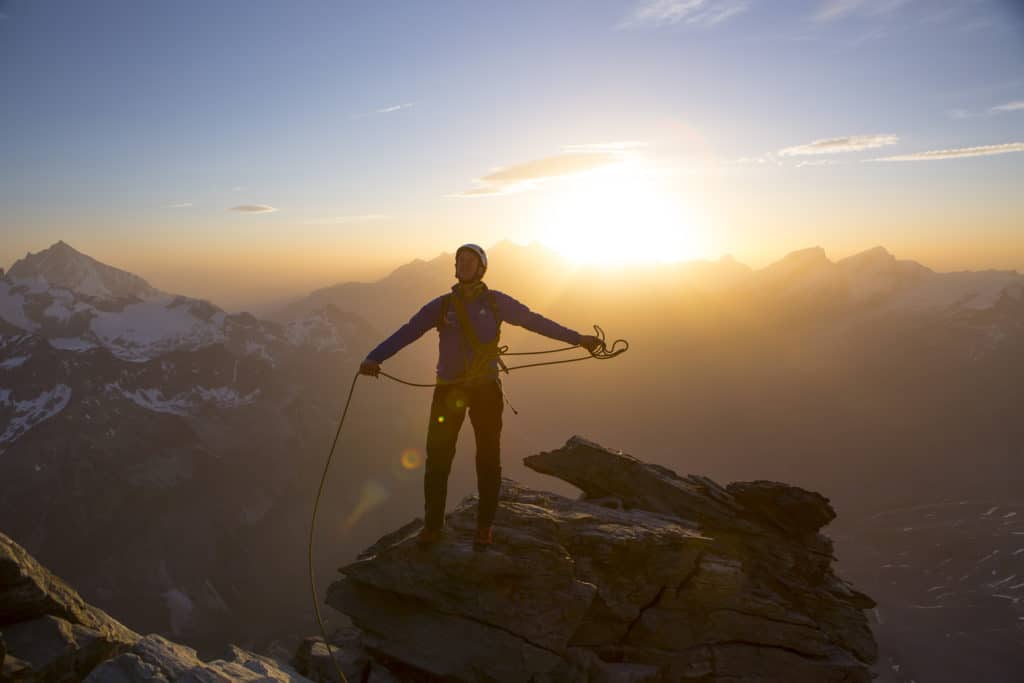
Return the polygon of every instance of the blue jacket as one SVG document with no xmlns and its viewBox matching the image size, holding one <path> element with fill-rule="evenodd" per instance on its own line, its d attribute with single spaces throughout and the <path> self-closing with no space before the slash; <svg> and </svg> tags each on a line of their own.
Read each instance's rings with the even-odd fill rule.
<svg viewBox="0 0 1024 683">
<path fill-rule="evenodd" d="M 495 320 L 489 298 L 493 295 L 500 320 L 522 327 L 544 336 L 571 344 L 578 344 L 581 334 L 563 326 L 531 310 L 513 297 L 496 290 L 488 290 L 474 300 L 465 304 L 466 312 L 480 342 L 485 344 L 494 340 L 499 332 L 499 321 Z M 467 368 L 473 367 L 474 351 L 464 338 L 454 305 L 450 304 L 439 328 L 439 357 L 437 367 L 437 378 L 442 381 L 455 381 L 464 375 Z M 437 297 L 425 305 L 405 324 L 368 354 L 367 359 L 380 364 L 433 328 L 438 327 L 443 297 Z M 496 360 L 489 365 L 496 378 L 498 369 Z"/>
</svg>

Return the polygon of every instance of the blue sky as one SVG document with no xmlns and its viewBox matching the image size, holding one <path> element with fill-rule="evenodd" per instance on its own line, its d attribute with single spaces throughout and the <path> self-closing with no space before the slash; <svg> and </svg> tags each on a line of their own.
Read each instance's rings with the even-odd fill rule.
<svg viewBox="0 0 1024 683">
<path fill-rule="evenodd" d="M 654 243 L 681 229 L 691 237 L 669 253 L 679 258 L 716 258 L 724 252 L 759 266 L 794 249 L 821 244 L 835 258 L 876 244 L 940 268 L 1024 268 L 1024 203 L 1015 189 L 1024 175 L 1024 4 L 1010 0 L 712 0 L 389 3 L 245 1 L 183 2 L 9 0 L 0 4 L 0 88 L 5 95 L 0 114 L 0 267 L 59 239 L 177 291 L 212 296 L 180 285 L 215 287 L 257 269 L 296 289 L 381 273 L 413 257 L 432 257 L 462 241 L 543 240 L 567 250 L 595 229 L 611 244 L 638 235 Z M 664 216 L 635 211 L 658 229 L 627 225 L 639 201 L 663 207 Z M 604 203 L 619 185 L 635 187 L 609 209 Z M 240 283 L 222 297 L 244 299 Z M 610 212 L 618 224 L 593 225 Z"/>
</svg>

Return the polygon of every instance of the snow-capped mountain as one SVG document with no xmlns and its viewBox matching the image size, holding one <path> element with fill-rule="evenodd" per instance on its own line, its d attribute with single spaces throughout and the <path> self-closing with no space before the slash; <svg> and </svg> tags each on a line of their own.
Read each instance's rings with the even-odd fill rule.
<svg viewBox="0 0 1024 683">
<path fill-rule="evenodd" d="M 345 337 L 334 325 L 342 322 L 339 312 L 313 311 L 308 318 L 283 326 L 258 320 L 247 314 L 230 315 L 207 301 L 160 292 L 137 276 L 96 261 L 60 241 L 48 249 L 18 261 L 0 281 L 0 322 L 8 334 L 30 333 L 42 337 L 55 349 L 80 352 L 102 347 L 124 361 L 143 362 L 172 351 L 193 350 L 213 344 L 224 344 L 241 355 L 253 355 L 275 363 L 275 356 L 311 346 L 320 351 L 344 351 Z"/>
<path fill-rule="evenodd" d="M 35 426 L 65 409 L 72 397 L 71 382 L 56 379 L 40 384 L 18 380 L 35 374 L 33 359 L 40 359 L 40 345 L 69 354 L 93 354 L 72 364 L 78 368 L 107 364 L 104 352 L 131 364 L 144 364 L 160 359 L 165 373 L 156 377 L 130 365 L 122 366 L 118 378 L 87 391 L 107 399 L 117 395 L 151 411 L 189 414 L 212 404 L 223 408 L 253 404 L 262 390 L 257 386 L 241 392 L 238 365 L 254 359 L 275 366 L 294 362 L 294 356 L 311 352 L 344 354 L 351 340 L 365 334 L 366 324 L 329 306 L 283 325 L 257 319 L 249 314 L 228 314 L 209 302 L 157 291 L 140 277 L 99 262 L 60 241 L 44 251 L 20 259 L 0 281 L 0 373 L 4 380 L 0 399 L 0 448 L 7 447 Z M 231 379 L 216 384 L 200 369 L 192 381 L 172 391 L 169 381 L 175 365 L 167 356 L 200 350 L 215 345 L 224 346 L 234 359 Z"/>
<path fill-rule="evenodd" d="M 82 296 L 109 299 L 149 299 L 162 294 L 141 278 L 125 271 L 109 266 L 77 251 L 63 241 L 59 241 L 47 249 L 35 254 L 30 253 L 13 265 L 7 275 L 8 279 L 17 284 L 27 285 L 32 292 L 56 288 L 72 291 Z"/>
<path fill-rule="evenodd" d="M 232 571 L 266 543 L 298 555 L 298 535 L 291 533 L 305 515 L 305 508 L 293 505 L 295 490 L 302 490 L 335 418 L 336 394 L 370 342 L 368 324 L 329 305 L 282 325 L 247 314 L 228 314 L 210 302 L 158 291 L 139 277 L 101 263 L 61 242 L 25 258 L 0 277 L 0 518 L 5 529 L 81 582 L 84 592 L 105 605 L 116 606 L 144 629 L 183 634 L 197 643 L 225 641 L 221 628 L 237 619 L 254 620 L 243 596 L 281 575 L 281 567 Z"/>
</svg>

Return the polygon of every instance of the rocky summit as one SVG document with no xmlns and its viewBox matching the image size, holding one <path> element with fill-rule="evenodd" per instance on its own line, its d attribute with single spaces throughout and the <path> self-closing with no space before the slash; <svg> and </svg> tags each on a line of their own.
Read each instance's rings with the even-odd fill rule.
<svg viewBox="0 0 1024 683">
<path fill-rule="evenodd" d="M 337 640 L 337 658 L 352 681 L 629 682 L 701 681 L 814 683 L 871 681 L 877 646 L 863 612 L 875 603 L 833 573 L 832 542 L 819 531 L 836 516 L 826 497 L 773 481 L 737 482 L 724 487 L 702 476 L 684 476 L 573 436 L 562 448 L 525 458 L 526 466 L 574 484 L 583 492 L 578 501 L 504 481 L 491 549 L 474 551 L 476 500 L 470 496 L 449 515 L 443 540 L 424 549 L 415 542 L 418 520 L 381 539 L 340 572 L 345 576 L 330 586 L 326 602 L 350 617 L 356 628 Z M 314 680 L 335 680 L 324 645 L 311 637 L 295 659 L 298 669 Z"/>
</svg>

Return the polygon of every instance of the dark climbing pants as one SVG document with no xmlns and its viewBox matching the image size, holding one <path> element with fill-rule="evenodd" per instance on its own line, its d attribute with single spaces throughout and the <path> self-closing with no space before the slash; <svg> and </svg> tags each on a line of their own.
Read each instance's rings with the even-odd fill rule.
<svg viewBox="0 0 1024 683">
<path fill-rule="evenodd" d="M 479 499 L 477 520 L 478 526 L 491 526 L 497 507 L 501 476 L 500 455 L 500 435 L 502 426 L 503 396 L 500 382 L 495 380 L 471 385 L 443 385 L 435 388 L 431 406 L 426 449 L 427 454 L 424 481 L 425 527 L 437 530 L 443 526 L 447 491 L 447 484 L 459 432 L 468 410 L 476 441 L 476 469 Z"/>
</svg>

